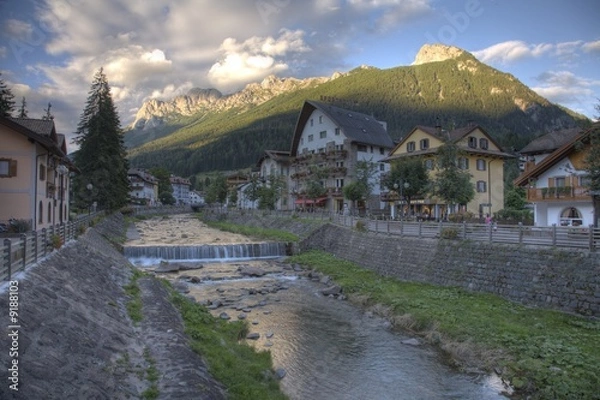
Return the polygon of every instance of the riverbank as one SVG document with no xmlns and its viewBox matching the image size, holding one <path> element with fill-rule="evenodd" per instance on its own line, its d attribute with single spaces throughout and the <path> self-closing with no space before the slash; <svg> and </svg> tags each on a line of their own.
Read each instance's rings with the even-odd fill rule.
<svg viewBox="0 0 600 400">
<path fill-rule="evenodd" d="M 222 399 L 230 397 L 224 385 L 213 377 L 203 357 L 192 350 L 180 313 L 173 303 L 174 293 L 153 277 L 138 274 L 111 241 L 125 239 L 126 222 L 119 213 L 102 220 L 99 224 L 27 270 L 1 286 L 0 306 L 4 326 L 12 336 L 3 335 L 1 340 L 0 363 L 3 367 L 0 398 L 5 399 L 155 399 L 188 399 L 193 398 Z M 140 320 L 132 319 L 130 307 L 135 296 L 139 297 Z M 181 296 L 178 305 L 190 303 Z M 212 319 L 208 314 L 204 320 L 208 325 Z M 131 284 L 135 274 L 138 278 Z"/>
<path fill-rule="evenodd" d="M 593 318 L 586 318 L 547 309 L 528 308 L 521 304 L 509 301 L 492 294 L 478 293 L 460 288 L 436 286 L 423 283 L 412 283 L 376 273 L 377 269 L 369 267 L 370 253 L 360 246 L 366 240 L 383 240 L 370 234 L 348 230 L 329 235 L 327 244 L 322 242 L 315 248 L 340 248 L 346 246 L 346 251 L 338 251 L 336 256 L 320 252 L 304 252 L 291 259 L 332 277 L 354 301 L 388 318 L 396 328 L 411 331 L 448 353 L 460 368 L 472 368 L 498 372 L 516 389 L 513 396 L 520 398 L 547 399 L 599 399 L 600 394 L 597 390 L 600 385 L 600 351 L 596 345 L 600 340 L 600 322 Z M 300 222 L 291 218 L 281 219 L 232 215 L 227 222 L 269 229 L 274 225 L 293 230 Z M 352 254 L 358 252 L 364 256 L 360 264 L 352 262 Z M 303 245 L 309 250 L 314 234 Z M 413 269 L 418 271 L 420 267 L 417 258 Z"/>
</svg>

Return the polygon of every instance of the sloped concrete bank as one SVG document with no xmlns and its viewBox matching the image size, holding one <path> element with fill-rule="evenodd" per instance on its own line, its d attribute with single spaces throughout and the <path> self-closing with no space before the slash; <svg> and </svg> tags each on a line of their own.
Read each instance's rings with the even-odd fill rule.
<svg viewBox="0 0 600 400">
<path fill-rule="evenodd" d="M 226 397 L 223 387 L 211 377 L 203 360 L 188 347 L 179 313 L 170 304 L 168 291 L 155 279 L 145 277 L 138 280 L 143 304 L 143 320 L 137 327 L 131 320 L 126 310 L 126 304 L 130 299 L 122 288 L 130 282 L 132 270 L 127 260 L 106 238 L 124 236 L 125 223 L 121 215 L 113 215 L 48 257 L 37 265 L 30 267 L 11 282 L 3 284 L 0 299 L 3 333 L 0 345 L 0 362 L 1 368 L 0 399 L 139 399 L 152 385 L 148 378 L 148 372 L 151 367 L 158 369 L 159 381 L 155 384 L 161 399 L 221 399 Z"/>
</svg>

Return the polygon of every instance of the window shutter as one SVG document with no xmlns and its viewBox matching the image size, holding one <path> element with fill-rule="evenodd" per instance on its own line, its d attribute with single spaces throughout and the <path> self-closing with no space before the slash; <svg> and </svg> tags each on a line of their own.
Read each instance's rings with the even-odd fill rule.
<svg viewBox="0 0 600 400">
<path fill-rule="evenodd" d="M 551 187 L 555 187 L 555 178 L 548 178 L 548 186 Z"/>
<path fill-rule="evenodd" d="M 17 160 L 10 160 L 9 171 L 8 177 L 13 177 L 17 175 Z"/>
</svg>

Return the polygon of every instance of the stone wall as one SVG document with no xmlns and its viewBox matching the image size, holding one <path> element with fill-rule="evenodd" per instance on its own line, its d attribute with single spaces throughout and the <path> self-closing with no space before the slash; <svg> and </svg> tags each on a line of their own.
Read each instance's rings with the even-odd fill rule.
<svg viewBox="0 0 600 400">
<path fill-rule="evenodd" d="M 438 285 L 459 287 L 469 290 L 496 294 L 508 299 L 532 306 L 546 307 L 596 316 L 600 315 L 600 254 L 580 251 L 494 244 L 479 242 L 410 238 L 360 232 L 328 224 L 316 230 L 299 245 L 302 250 L 317 249 L 329 252 L 340 258 L 357 263 L 380 274 L 406 281 L 428 283 Z"/>
<path fill-rule="evenodd" d="M 383 275 L 406 281 L 428 283 L 436 285 L 459 287 L 469 290 L 496 294 L 508 299 L 528 305 L 549 308 L 595 316 L 600 316 L 600 253 L 543 247 L 508 245 L 480 242 L 429 239 L 393 236 L 362 232 L 321 222 L 308 222 L 291 218 L 280 218 L 237 215 L 232 213 L 226 217 L 233 222 L 266 228 L 282 229 L 298 234 L 303 239 L 297 248 L 301 250 L 317 249 L 329 252 L 340 258 L 350 261 Z"/>
</svg>

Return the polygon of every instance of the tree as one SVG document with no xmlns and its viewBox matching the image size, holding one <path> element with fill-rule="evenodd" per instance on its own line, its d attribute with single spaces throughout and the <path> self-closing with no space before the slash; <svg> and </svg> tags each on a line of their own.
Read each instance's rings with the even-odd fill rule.
<svg viewBox="0 0 600 400">
<path fill-rule="evenodd" d="M 374 178 L 377 172 L 377 164 L 366 160 L 361 160 L 356 163 L 354 171 L 354 180 L 348 184 L 344 186 L 342 190 L 345 198 L 351 201 L 353 208 L 356 208 L 358 202 L 368 200 L 372 192 L 375 185 Z"/>
<path fill-rule="evenodd" d="M 259 187 L 258 192 L 258 198 L 259 202 L 258 207 L 260 209 L 264 209 L 275 210 L 277 201 L 281 198 L 281 194 L 285 186 L 285 181 L 282 176 L 278 175 L 269 175 L 266 184 Z"/>
<path fill-rule="evenodd" d="M 397 161 L 392 164 L 391 172 L 387 176 L 382 183 L 384 187 L 391 191 L 399 191 L 399 185 L 403 185 L 402 190 L 402 196 L 406 201 L 409 208 L 412 201 L 416 197 L 424 196 L 430 184 L 429 176 L 425 165 L 423 161 L 417 158 L 408 158 Z"/>
<path fill-rule="evenodd" d="M 162 204 L 167 205 L 171 205 L 175 204 L 176 200 L 173 194 L 173 187 L 170 178 L 171 174 L 167 169 L 158 167 L 148 170 L 158 181 L 158 199 Z"/>
<path fill-rule="evenodd" d="M 314 165 L 310 169 L 310 174 L 305 182 L 305 193 L 307 198 L 312 199 L 314 204 L 318 198 L 325 196 L 327 193 L 327 188 L 323 184 L 323 179 L 326 179 L 327 174 L 324 168 Z"/>
<path fill-rule="evenodd" d="M 130 188 L 128 177 L 128 164 L 119 117 L 111 96 L 110 89 L 106 76 L 101 68 L 94 76 L 89 95 L 78 125 L 74 142 L 79 148 L 74 157 L 74 163 L 80 172 L 74 179 L 74 188 L 75 198 L 86 199 L 86 187 L 91 183 L 95 192 L 94 200 L 101 209 L 115 210 L 128 203 Z"/>
<path fill-rule="evenodd" d="M 449 205 L 449 213 L 452 212 L 456 205 L 465 204 L 469 203 L 474 198 L 475 194 L 473 185 L 470 180 L 471 176 L 465 171 L 459 168 L 459 158 L 461 154 L 460 149 L 453 143 L 446 143 L 438 148 L 437 153 L 437 173 L 433 181 L 433 194 L 444 200 Z"/>
<path fill-rule="evenodd" d="M 210 204 L 219 203 L 224 203 L 227 198 L 228 189 L 227 185 L 227 181 L 224 175 L 218 174 L 211 182 L 207 189 L 205 199 L 206 203 Z"/>
<path fill-rule="evenodd" d="M 5 83 L 1 78 L 1 72 L 0 75 L 0 116 L 5 117 L 10 117 L 14 109 L 14 97 L 11 90 L 7 87 Z"/>
<path fill-rule="evenodd" d="M 51 107 L 52 107 L 51 103 L 48 103 L 48 105 L 47 109 L 44 109 L 46 115 L 42 116 L 42 120 L 53 120 L 54 118 L 54 117 L 51 113 Z"/>
<path fill-rule="evenodd" d="M 18 118 L 28 118 L 28 112 L 26 108 L 26 101 L 24 96 L 22 99 L 21 105 L 18 112 Z"/>
</svg>

